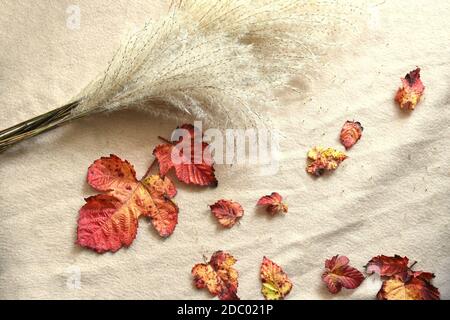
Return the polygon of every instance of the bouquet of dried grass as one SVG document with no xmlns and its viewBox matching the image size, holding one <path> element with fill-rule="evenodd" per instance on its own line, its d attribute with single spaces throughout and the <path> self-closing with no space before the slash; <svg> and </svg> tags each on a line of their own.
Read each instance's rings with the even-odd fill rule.
<svg viewBox="0 0 450 320">
<path fill-rule="evenodd" d="M 287 85 L 291 76 L 304 76 L 317 60 L 332 44 L 333 34 L 347 27 L 354 27 L 354 16 L 361 13 L 356 7 L 334 1 L 291 0 L 177 0 L 172 3 L 168 14 L 157 21 L 146 24 L 144 28 L 130 37 L 117 51 L 105 71 L 68 104 L 4 130 L 0 131 L 0 152 L 21 141 L 52 129 L 73 120 L 95 113 L 135 107 L 140 108 L 154 115 L 185 120 L 201 119 L 209 126 L 239 125 L 247 127 L 262 123 L 260 111 L 272 106 L 277 101 L 272 93 L 274 88 Z"/>
</svg>

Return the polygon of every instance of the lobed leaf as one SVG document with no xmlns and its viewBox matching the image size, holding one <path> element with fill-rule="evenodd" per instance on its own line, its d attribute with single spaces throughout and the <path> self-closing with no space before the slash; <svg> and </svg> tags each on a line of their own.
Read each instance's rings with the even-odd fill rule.
<svg viewBox="0 0 450 320">
<path fill-rule="evenodd" d="M 287 213 L 288 211 L 288 205 L 284 203 L 283 202 L 283 197 L 279 194 L 277 192 L 273 192 L 271 195 L 267 195 L 259 199 L 257 203 L 257 206 L 261 206 L 266 207 L 266 211 L 271 214 L 274 215 L 280 213 Z"/>
<path fill-rule="evenodd" d="M 195 286 L 199 289 L 207 288 L 212 295 L 216 296 L 221 300 L 240 300 L 237 295 L 238 283 L 238 272 L 233 267 L 237 260 L 231 255 L 222 251 L 216 251 L 213 255 L 208 263 L 197 264 L 193 267 L 191 272 L 193 276 Z"/>
<path fill-rule="evenodd" d="M 266 300 L 280 300 L 285 298 L 289 294 L 292 289 L 293 285 L 287 275 L 282 269 L 281 267 L 266 257 L 264 257 L 261 266 L 260 275 L 262 282 L 262 293 Z"/>
<path fill-rule="evenodd" d="M 233 227 L 244 215 L 244 211 L 242 207 L 239 203 L 228 200 L 219 200 L 214 204 L 210 206 L 211 211 L 218 220 L 221 225 L 227 228 Z"/>
<path fill-rule="evenodd" d="M 189 134 L 189 138 L 182 137 L 177 141 L 173 141 L 170 143 L 161 144 L 154 149 L 153 153 L 158 161 L 161 175 L 164 176 L 174 167 L 177 178 L 181 181 L 187 184 L 192 184 L 202 186 L 217 186 L 218 184 L 215 174 L 215 170 L 213 165 L 212 156 L 209 150 L 209 145 L 201 140 L 203 135 L 198 129 L 191 125 L 186 124 L 178 128 L 186 130 Z M 174 161 L 174 156 L 178 157 L 178 161 Z M 187 155 L 185 150 L 190 150 Z"/>
<path fill-rule="evenodd" d="M 168 178 L 162 178 L 158 176 L 152 176 L 137 182 L 133 166 L 114 155 L 104 157 L 94 162 L 88 170 L 88 183 L 96 189 L 106 193 L 87 198 L 86 203 L 80 210 L 77 233 L 77 244 L 92 249 L 100 253 L 108 251 L 115 252 L 124 246 L 129 247 L 136 237 L 139 217 L 143 215 L 151 218 L 154 227 L 162 237 L 168 237 L 173 233 L 178 219 L 178 206 L 171 200 L 176 194 L 176 188 Z"/>
<path fill-rule="evenodd" d="M 355 268 L 349 266 L 349 260 L 346 256 L 342 256 L 336 255 L 330 259 L 325 261 L 325 271 L 322 276 L 322 279 L 326 284 L 330 293 L 335 294 L 341 291 L 342 287 L 349 289 L 354 289 L 360 286 L 360 285 L 364 279 L 364 275 L 359 271 Z"/>
</svg>

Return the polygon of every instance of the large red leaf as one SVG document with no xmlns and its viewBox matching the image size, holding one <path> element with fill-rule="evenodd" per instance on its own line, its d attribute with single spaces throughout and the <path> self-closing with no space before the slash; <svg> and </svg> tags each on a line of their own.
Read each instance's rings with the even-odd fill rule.
<svg viewBox="0 0 450 320">
<path fill-rule="evenodd" d="M 86 203 L 80 210 L 77 234 L 77 243 L 100 253 L 108 251 L 114 252 L 125 246 L 130 246 L 136 236 L 139 216 L 143 215 L 150 217 L 155 228 L 162 237 L 168 237 L 173 233 L 178 219 L 178 206 L 171 200 L 176 194 L 176 188 L 169 179 L 156 176 L 150 176 L 138 182 L 133 166 L 126 161 L 122 160 L 116 156 L 112 155 L 98 160 L 88 169 L 87 181 L 93 188 L 106 193 L 87 198 Z"/>
</svg>

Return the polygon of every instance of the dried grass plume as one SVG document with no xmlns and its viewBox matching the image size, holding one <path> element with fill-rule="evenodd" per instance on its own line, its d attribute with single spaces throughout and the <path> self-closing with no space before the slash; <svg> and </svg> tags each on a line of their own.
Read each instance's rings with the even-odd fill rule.
<svg viewBox="0 0 450 320">
<path fill-rule="evenodd" d="M 334 43 L 336 33 L 351 30 L 357 25 L 361 10 L 348 2 L 303 0 L 173 0 L 168 13 L 157 21 L 147 23 L 143 29 L 133 35 L 117 51 L 106 69 L 67 105 L 13 127 L 0 132 L 0 151 L 22 140 L 53 128 L 66 122 L 89 114 L 133 107 L 140 108 L 154 115 L 179 119 L 184 121 L 203 120 L 206 126 L 216 126 L 220 127 L 237 126 L 246 127 L 265 124 L 264 109 L 275 106 L 277 100 L 273 93 L 274 88 L 286 86 L 293 76 L 307 77 L 320 58 Z"/>
</svg>

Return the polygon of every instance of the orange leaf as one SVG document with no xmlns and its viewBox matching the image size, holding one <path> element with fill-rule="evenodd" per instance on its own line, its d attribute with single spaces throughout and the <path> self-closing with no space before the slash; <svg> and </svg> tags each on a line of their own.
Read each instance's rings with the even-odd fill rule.
<svg viewBox="0 0 450 320">
<path fill-rule="evenodd" d="M 131 245 L 136 236 L 139 216 L 143 215 L 151 218 L 154 227 L 162 237 L 168 237 L 173 233 L 178 219 L 178 206 L 171 200 L 176 194 L 176 188 L 169 179 L 153 175 L 138 182 L 133 166 L 128 162 L 122 160 L 114 155 L 97 160 L 89 169 L 87 179 L 89 184 L 94 188 L 105 193 L 87 198 L 86 203 L 80 210 L 77 234 L 77 244 L 92 249 L 100 253 L 108 251 L 114 252 L 125 246 L 127 247 Z"/>
<path fill-rule="evenodd" d="M 288 207 L 284 202 L 283 204 L 283 199 L 281 195 L 275 192 L 274 191 L 271 195 L 267 195 L 259 199 L 258 203 L 257 201 L 257 206 L 265 206 L 267 212 L 272 214 L 273 215 L 277 214 L 278 213 L 287 213 L 288 211 Z"/>
<path fill-rule="evenodd" d="M 361 138 L 362 134 L 363 128 L 359 122 L 350 121 L 346 121 L 346 122 L 343 127 L 340 134 L 340 140 L 341 142 L 347 150 L 349 149 Z"/>
<path fill-rule="evenodd" d="M 419 102 L 424 92 L 425 88 L 420 78 L 420 68 L 418 68 L 410 72 L 405 77 L 401 79 L 403 86 L 399 88 L 396 95 L 395 100 L 399 105 L 401 109 L 414 110 L 416 106 Z"/>
<path fill-rule="evenodd" d="M 366 266 L 366 272 L 370 274 L 374 273 L 378 273 L 382 277 L 388 276 L 389 277 L 394 275 L 400 273 L 404 272 L 408 270 L 408 266 L 409 260 L 407 257 L 401 257 L 397 255 L 393 257 L 389 257 L 384 255 L 380 255 L 372 258 Z"/>
<path fill-rule="evenodd" d="M 203 137 L 203 133 L 193 126 L 186 124 L 177 129 L 185 130 L 185 136 L 180 137 L 178 141 L 173 141 L 169 143 L 162 144 L 156 147 L 153 152 L 158 161 L 160 169 L 160 173 L 163 177 L 174 167 L 177 178 L 181 181 L 187 184 L 191 184 L 203 186 L 212 186 L 216 187 L 218 183 L 215 176 L 215 170 L 213 166 L 212 156 L 208 148 L 208 144 L 202 141 Z"/>
<path fill-rule="evenodd" d="M 289 294 L 293 287 L 292 283 L 285 272 L 283 271 L 281 267 L 266 257 L 264 257 L 261 267 L 260 274 L 262 282 L 262 293 L 266 300 L 282 300 Z"/>
<path fill-rule="evenodd" d="M 377 300 L 440 300 L 440 295 L 439 290 L 431 284 L 431 280 L 434 278 L 434 274 L 426 272 L 414 272 L 410 270 L 409 271 L 398 274 L 389 279 L 384 281 L 382 287 L 377 295 Z"/>
<path fill-rule="evenodd" d="M 308 153 L 309 164 L 307 168 L 307 172 L 311 174 L 316 176 L 320 176 L 326 171 L 331 171 L 337 169 L 340 163 L 344 161 L 347 157 L 343 152 L 339 152 L 332 148 L 327 148 L 327 149 L 320 147 L 316 147 L 311 149 Z"/>
<path fill-rule="evenodd" d="M 237 295 L 238 283 L 238 272 L 233 267 L 237 260 L 231 255 L 222 251 L 218 251 L 213 254 L 209 263 L 196 264 L 193 268 L 191 272 L 194 278 L 194 284 L 199 289 L 207 288 L 212 295 L 217 296 L 221 300 L 240 300 Z"/>
<path fill-rule="evenodd" d="M 242 207 L 239 203 L 228 200 L 220 200 L 214 204 L 210 206 L 211 211 L 215 216 L 220 224 L 225 227 L 229 228 L 233 227 L 240 218 L 244 215 L 244 211 Z"/>
<path fill-rule="evenodd" d="M 335 294 L 341 291 L 342 287 L 349 289 L 354 289 L 360 286 L 360 285 L 364 279 L 364 277 L 362 273 L 356 269 L 348 265 L 350 260 L 345 256 L 341 256 L 337 255 L 332 258 L 325 261 L 325 265 L 326 271 L 322 274 L 322 279 L 327 285 L 328 289 L 330 293 Z"/>
</svg>

